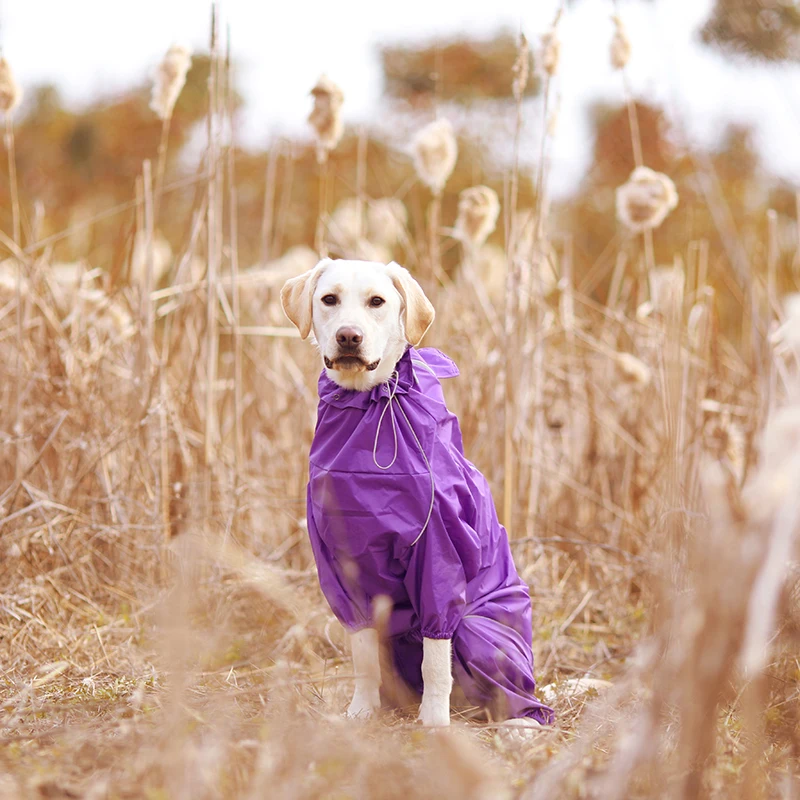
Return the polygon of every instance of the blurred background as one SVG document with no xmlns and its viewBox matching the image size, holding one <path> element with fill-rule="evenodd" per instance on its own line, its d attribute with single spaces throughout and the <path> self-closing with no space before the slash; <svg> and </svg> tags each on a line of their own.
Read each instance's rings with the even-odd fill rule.
<svg viewBox="0 0 800 800">
<path fill-rule="evenodd" d="M 788 570 L 800 535 L 800 227 L 800 6 L 792 0 L 542 0 L 274 3 L 194 1 L 0 0 L 0 492 L 0 797 L 297 798 L 743 798 L 800 797 L 798 674 L 800 569 Z M 443 391 L 461 426 L 466 454 L 488 478 L 521 575 L 531 588 L 536 679 L 559 722 L 531 740 L 505 742 L 496 728 L 455 724 L 473 740 L 411 734 L 416 706 L 390 711 L 362 737 L 341 726 L 353 674 L 347 640 L 321 596 L 305 522 L 308 451 L 317 418 L 319 357 L 281 312 L 280 286 L 327 255 L 400 262 L 419 280 L 438 312 L 425 344 L 442 348 L 462 369 Z"/>
<path fill-rule="evenodd" d="M 550 141 L 542 149 L 542 80 L 530 81 L 523 103 L 524 126 L 519 146 L 522 200 L 533 193 L 535 166 L 544 155 L 552 205 L 551 238 L 571 237 L 576 275 L 580 277 L 615 250 L 614 188 L 624 183 L 634 166 L 625 85 L 636 102 L 646 165 L 673 177 L 682 201 L 656 241 L 657 261 L 669 261 L 690 242 L 706 239 L 717 254 L 710 266 L 712 283 L 720 283 L 738 249 L 757 262 L 764 254 L 766 209 L 775 209 L 784 266 L 790 266 L 797 240 L 795 186 L 800 178 L 800 64 L 800 8 L 789 0 L 635 0 L 615 4 L 601 0 L 573 0 L 559 25 L 561 48 L 558 82 L 549 101 Z M 465 152 L 443 194 L 443 224 L 452 226 L 459 191 L 480 182 L 499 190 L 510 168 L 516 109 L 509 79 L 520 31 L 533 38 L 549 28 L 560 3 L 503 0 L 490 4 L 412 0 L 397 7 L 354 1 L 345 10 L 325 3 L 289 3 L 279 11 L 242 0 L 226 0 L 220 9 L 230 30 L 236 95 L 233 122 L 243 267 L 276 258 L 294 245 L 313 245 L 319 195 L 311 129 L 305 121 L 311 106 L 310 89 L 324 72 L 344 91 L 345 140 L 331 155 L 332 185 L 328 187 L 328 212 L 355 193 L 357 136 L 368 137 L 366 195 L 399 197 L 408 209 L 410 239 L 421 225 L 428 197 L 415 186 L 409 153 L 411 134 L 433 116 L 433 105 L 453 121 Z M 0 46 L 25 94 L 14 118 L 23 225 L 29 232 L 34 207 L 38 209 L 40 240 L 131 198 L 143 158 L 156 158 L 161 122 L 148 106 L 153 71 L 170 44 L 183 43 L 194 52 L 192 67 L 170 123 L 166 181 L 195 171 L 206 145 L 208 4 L 191 0 L 112 5 L 97 0 L 4 2 L 0 7 Z M 58 240 L 54 256 L 61 261 L 80 257 L 121 277 L 132 250 L 133 211 Z M 157 227 L 173 249 L 185 235 L 192 191 L 168 194 Z M 634 43 L 624 78 L 608 61 L 614 9 L 623 14 L 628 35 Z M 269 231 L 263 231 L 265 192 L 278 186 L 280 213 Z M 8 184 L 0 182 L 0 227 L 10 231 Z M 736 234 L 737 243 L 719 241 L 721 228 Z M 722 318 L 737 312 L 722 301 Z M 271 188 L 264 186 L 272 156 Z M 499 229 L 488 245 L 503 241 Z"/>
</svg>

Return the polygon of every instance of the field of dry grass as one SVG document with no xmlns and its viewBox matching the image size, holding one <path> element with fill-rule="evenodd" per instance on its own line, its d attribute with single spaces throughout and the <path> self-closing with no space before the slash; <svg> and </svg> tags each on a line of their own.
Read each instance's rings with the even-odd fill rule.
<svg viewBox="0 0 800 800">
<path fill-rule="evenodd" d="M 0 232 L 7 255 L 0 272 L 0 798 L 463 798 L 796 797 L 799 789 L 798 642 L 800 619 L 792 567 L 800 510 L 800 309 L 777 294 L 793 277 L 779 274 L 770 219 L 763 268 L 732 276 L 742 317 L 734 328 L 720 328 L 707 241 L 699 240 L 666 267 L 655 264 L 653 240 L 674 202 L 666 176 L 644 176 L 644 189 L 630 183 L 619 198 L 622 236 L 603 282 L 573 275 L 569 240 L 550 236 L 545 168 L 537 173 L 535 206 L 517 209 L 518 172 L 509 174 L 497 225 L 506 232 L 503 258 L 487 259 L 482 248 L 495 202 L 481 191 L 466 198 L 459 221 L 442 219 L 437 184 L 450 158 L 448 142 L 417 158 L 419 178 L 432 187 L 427 232 L 412 237 L 397 206 L 364 193 L 365 151 L 349 210 L 329 213 L 324 189 L 332 179 L 326 154 L 339 140 L 335 87 L 317 91 L 321 188 L 316 250 L 349 257 L 386 252 L 411 266 L 438 310 L 426 344 L 443 349 L 463 370 L 445 389 L 449 406 L 460 416 L 467 455 L 489 478 L 521 574 L 532 588 L 536 679 L 556 708 L 557 724 L 525 741 L 511 740 L 500 727 L 454 719 L 450 732 L 428 733 L 414 725 L 415 708 L 390 710 L 370 723 L 342 719 L 353 681 L 346 639 L 320 594 L 304 524 L 307 456 L 315 419 L 319 356 L 289 328 L 277 301 L 282 281 L 313 264 L 316 255 L 300 248 L 256 270 L 240 270 L 237 242 L 255 232 L 237 230 L 235 159 L 226 137 L 226 59 L 212 46 L 208 149 L 194 178 L 168 181 L 163 151 L 144 165 L 136 198 L 137 240 L 128 282 L 111 282 L 101 264 L 54 264 L 51 240 L 22 235 L 16 208 L 13 231 Z M 158 255 L 159 199 L 188 185 L 196 202 L 177 256 L 163 264 Z M 558 67 L 556 27 L 539 63 L 546 94 Z M 460 254 L 454 269 L 441 266 L 455 224 Z M 164 86 L 157 102 L 168 142 L 171 95 Z M 525 57 L 510 77 L 521 99 L 529 65 Z M 574 678 L 610 681 L 610 688 L 576 692 Z M 612 53 L 624 70 L 627 43 L 620 29 Z M 631 103 L 632 148 L 643 167 Z M 181 69 L 175 53 L 164 80 Z"/>
</svg>

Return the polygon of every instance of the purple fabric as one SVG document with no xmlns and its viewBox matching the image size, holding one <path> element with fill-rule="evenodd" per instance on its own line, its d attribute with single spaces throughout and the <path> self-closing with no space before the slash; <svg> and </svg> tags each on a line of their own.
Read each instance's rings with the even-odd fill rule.
<svg viewBox="0 0 800 800">
<path fill-rule="evenodd" d="M 438 350 L 407 348 L 389 382 L 362 393 L 342 389 L 323 373 L 320 377 L 318 419 L 311 450 L 308 495 L 308 528 L 323 593 L 340 622 L 351 632 L 372 625 L 373 598 L 387 595 L 393 602 L 388 631 L 397 672 L 412 688 L 421 693 L 422 638 L 453 638 L 454 676 L 470 703 L 488 708 L 494 720 L 529 716 L 544 724 L 553 723 L 553 711 L 534 698 L 530 591 L 516 572 L 505 529 L 499 523 L 487 480 L 464 456 L 459 423 L 446 407 L 439 379 L 458 376 L 456 365 Z"/>
</svg>

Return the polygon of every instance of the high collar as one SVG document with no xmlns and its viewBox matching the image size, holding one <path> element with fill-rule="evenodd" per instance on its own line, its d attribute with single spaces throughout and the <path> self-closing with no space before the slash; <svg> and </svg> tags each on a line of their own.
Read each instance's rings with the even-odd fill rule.
<svg viewBox="0 0 800 800">
<path fill-rule="evenodd" d="M 352 407 L 366 409 L 371 403 L 376 403 L 383 397 L 387 397 L 391 389 L 396 394 L 406 394 L 414 381 L 413 366 L 411 362 L 411 355 L 414 348 L 409 346 L 396 364 L 393 372 L 388 381 L 377 385 L 367 391 L 346 390 L 329 378 L 325 369 L 320 375 L 318 389 L 320 398 L 323 402 L 339 407 Z M 395 380 L 398 384 L 395 390 Z"/>
<path fill-rule="evenodd" d="M 389 380 L 366 391 L 347 390 L 341 387 L 328 377 L 327 373 L 323 370 L 319 379 L 318 388 L 320 399 L 324 402 L 340 408 L 347 407 L 365 409 L 371 404 L 377 403 L 391 393 L 398 395 L 408 394 L 412 387 L 419 386 L 419 379 L 415 369 L 426 370 L 438 379 L 458 376 L 458 370 L 454 363 L 445 355 L 431 348 L 425 348 L 419 351 L 409 345 L 396 365 L 393 373 Z"/>
</svg>

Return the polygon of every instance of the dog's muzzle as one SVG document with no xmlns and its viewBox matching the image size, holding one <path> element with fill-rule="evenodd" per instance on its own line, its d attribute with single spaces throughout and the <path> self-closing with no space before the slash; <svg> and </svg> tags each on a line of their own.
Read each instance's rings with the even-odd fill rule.
<svg viewBox="0 0 800 800">
<path fill-rule="evenodd" d="M 366 363 L 361 357 L 354 355 L 350 355 L 344 354 L 332 360 L 324 355 L 324 362 L 327 369 L 342 370 L 363 369 L 367 371 L 373 371 L 380 365 L 380 359 L 370 363 Z"/>
</svg>

